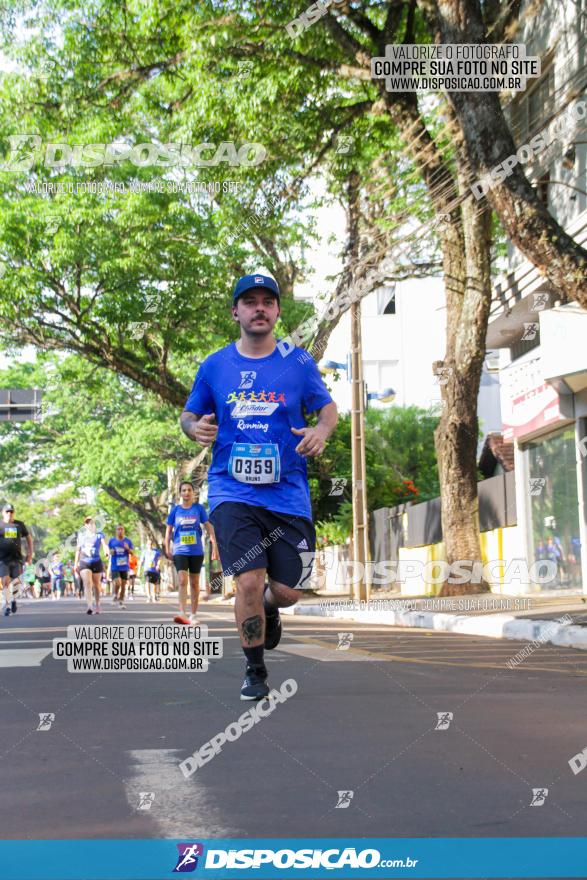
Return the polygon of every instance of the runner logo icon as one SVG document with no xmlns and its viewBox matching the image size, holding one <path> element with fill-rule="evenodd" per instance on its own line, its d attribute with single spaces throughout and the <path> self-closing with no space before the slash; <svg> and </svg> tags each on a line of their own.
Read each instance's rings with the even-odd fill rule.
<svg viewBox="0 0 587 880">
<path fill-rule="evenodd" d="M 55 713 L 39 713 L 39 724 L 36 731 L 46 731 L 51 729 L 52 724 L 55 719 Z"/>
<path fill-rule="evenodd" d="M 193 872 L 196 868 L 198 864 L 198 857 L 203 855 L 203 845 L 199 843 L 182 843 L 177 845 L 179 853 L 177 863 L 173 871 L 178 873 Z"/>
<path fill-rule="evenodd" d="M 253 382 L 256 377 L 256 371 L 241 371 L 241 381 L 238 389 L 245 389 L 252 388 Z"/>
</svg>

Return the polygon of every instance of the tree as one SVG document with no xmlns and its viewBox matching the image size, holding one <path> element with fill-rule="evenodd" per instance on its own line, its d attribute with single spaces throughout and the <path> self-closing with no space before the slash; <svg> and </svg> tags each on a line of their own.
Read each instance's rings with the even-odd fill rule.
<svg viewBox="0 0 587 880">
<path fill-rule="evenodd" d="M 476 403 L 485 348 L 485 339 L 491 299 L 491 216 L 486 206 L 478 208 L 465 199 L 468 162 L 458 138 L 453 145 L 413 94 L 388 92 L 380 80 L 372 104 L 388 115 L 403 143 L 404 153 L 426 188 L 430 206 L 438 218 L 449 218 L 438 229 L 442 249 L 447 308 L 447 345 L 444 363 L 436 365 L 442 377 L 442 397 L 444 406 L 436 433 L 437 456 L 440 472 L 442 516 L 447 558 L 450 563 L 458 559 L 481 560 L 476 473 L 476 450 L 478 427 Z M 288 54 L 306 65 L 322 64 L 327 70 L 336 72 L 345 83 L 345 90 L 370 91 L 370 57 L 382 54 L 387 43 L 409 43 L 428 40 L 423 20 L 416 14 L 415 4 L 390 2 L 376 7 L 366 4 L 360 9 L 344 5 L 338 15 L 331 11 L 322 19 L 323 31 L 319 36 L 317 27 L 305 32 Z M 383 282 L 397 261 L 382 259 L 364 270 L 367 277 Z M 442 594 L 490 589 L 485 582 L 478 585 L 443 585 Z M 449 110 L 446 127 L 454 126 L 454 119 Z M 357 272 L 351 273 L 354 286 L 358 281 Z"/>
<path fill-rule="evenodd" d="M 464 198 L 470 171 L 461 143 L 452 144 L 449 136 L 457 121 L 449 111 L 443 123 L 411 94 L 390 95 L 382 83 L 370 80 L 370 56 L 381 54 L 386 43 L 429 40 L 425 21 L 417 12 L 415 2 L 394 3 L 343 6 L 339 14 L 331 11 L 293 44 L 283 25 L 298 12 L 294 3 L 283 3 L 277 12 L 272 4 L 252 3 L 244 8 L 228 2 L 221 9 L 197 8 L 185 15 L 170 3 L 146 4 L 141 15 L 129 18 L 116 6 L 108 3 L 81 25 L 74 17 L 65 22 L 64 52 L 55 54 L 73 76 L 52 80 L 50 93 L 42 95 L 43 118 L 56 119 L 64 107 L 73 117 L 71 89 L 75 89 L 76 107 L 91 108 L 95 117 L 111 130 L 133 124 L 136 112 L 149 115 L 158 138 L 174 131 L 192 135 L 202 123 L 214 134 L 240 136 L 252 133 L 270 148 L 267 166 L 246 171 L 250 188 L 269 181 L 276 192 L 296 195 L 299 181 L 327 158 L 330 180 L 344 188 L 352 170 L 334 147 L 340 133 L 354 135 L 358 154 L 351 157 L 354 168 L 370 172 L 358 199 L 349 200 L 349 260 L 335 292 L 338 299 L 363 285 L 367 292 L 404 269 L 390 250 L 399 233 L 415 233 L 410 216 L 415 207 L 422 214 L 421 195 L 427 193 L 427 213 L 448 221 L 438 226 L 447 292 L 447 350 L 443 398 L 446 404 L 437 432 L 447 559 L 480 559 L 475 458 L 477 434 L 476 405 L 491 292 L 490 275 L 491 217 L 486 205 L 479 209 Z M 264 227 L 249 234 L 257 249 L 279 266 L 279 251 L 273 244 L 274 228 Z M 253 80 L 238 83 L 238 103 L 230 79 L 237 64 L 245 58 L 253 67 Z M 223 199 L 221 218 L 245 213 L 242 205 L 230 214 L 230 200 Z M 130 45 L 141 45 L 140 61 L 128 50 Z"/>
<path fill-rule="evenodd" d="M 291 253 L 311 235 L 296 218 L 284 225 L 287 201 L 260 214 L 253 210 L 253 197 L 263 176 L 225 162 L 212 168 L 156 168 L 159 182 L 184 186 L 221 186 L 216 200 L 188 191 L 134 191 L 131 186 L 152 184 L 150 169 L 129 161 L 91 167 L 72 163 L 58 165 L 59 150 L 53 152 L 53 168 L 39 154 L 31 161 L 14 162 L 19 132 L 33 132 L 45 143 L 65 142 L 64 155 L 77 144 L 199 141 L 190 131 L 207 125 L 207 139 L 222 143 L 232 140 L 226 115 L 213 120 L 206 110 L 206 93 L 200 94 L 200 106 L 177 120 L 181 99 L 175 110 L 166 104 L 170 92 L 161 78 L 137 97 L 136 85 L 164 70 L 174 72 L 172 63 L 158 66 L 154 59 L 162 49 L 160 35 L 151 32 L 140 50 L 153 57 L 131 76 L 112 68 L 118 52 L 129 53 L 129 45 L 150 27 L 151 16 L 131 16 L 113 3 L 87 13 L 89 21 L 66 9 L 59 47 L 48 36 L 58 4 L 31 4 L 31 38 L 12 53 L 22 70 L 2 77 L 0 119 L 7 137 L 16 137 L 0 176 L 0 339 L 7 347 L 31 343 L 42 350 L 68 350 L 130 379 L 177 407 L 184 404 L 193 375 L 192 357 L 201 358 L 235 336 L 228 298 L 235 277 L 269 259 L 282 289 L 284 329 L 299 322 L 301 308 L 290 296 L 301 263 Z M 238 236 L 228 249 L 222 237 L 243 222 L 242 205 L 230 188 L 241 186 L 250 204 L 248 230 L 253 248 Z M 170 4 L 168 25 L 183 31 L 185 24 Z M 171 30 L 164 47 L 170 49 L 176 32 Z M 192 42 L 191 31 L 182 36 Z"/>
<path fill-rule="evenodd" d="M 162 403 L 126 379 L 105 369 L 91 368 L 78 356 L 58 357 L 41 353 L 36 363 L 18 364 L 0 374 L 0 386 L 21 387 L 29 385 L 43 388 L 43 415 L 39 422 L 0 424 L 0 448 L 3 452 L 0 482 L 4 496 L 15 494 L 49 498 L 35 514 L 56 506 L 59 511 L 66 506 L 59 498 L 69 499 L 77 511 L 88 512 L 88 504 L 83 502 L 83 494 L 91 487 L 95 493 L 95 505 L 105 510 L 111 521 L 122 520 L 129 528 L 140 523 L 145 532 L 161 544 L 165 528 L 164 524 L 170 500 L 167 468 L 171 467 L 180 477 L 191 476 L 203 455 L 196 453 L 178 428 L 176 407 Z M 68 516 L 65 528 L 70 530 L 72 524 Z"/>
<path fill-rule="evenodd" d="M 498 215 L 510 239 L 551 283 L 555 288 L 587 309 L 587 251 L 560 226 L 527 178 L 521 165 L 517 164 L 502 181 L 494 183 L 487 192 L 487 200 Z M 482 178 L 493 168 L 516 153 L 516 146 L 496 92 L 459 92 L 448 95 L 457 116 L 464 140 L 464 145 L 473 180 Z M 507 0 L 497 0 L 482 7 L 479 0 L 449 0 L 440 4 L 435 0 L 418 0 L 420 6 L 428 16 L 434 36 L 442 43 L 476 43 L 499 42 L 504 34 L 513 30 L 521 5 Z"/>
</svg>

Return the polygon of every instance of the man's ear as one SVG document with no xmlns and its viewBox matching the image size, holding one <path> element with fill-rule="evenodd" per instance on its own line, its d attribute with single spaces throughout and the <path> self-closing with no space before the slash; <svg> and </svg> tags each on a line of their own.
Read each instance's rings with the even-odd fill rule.
<svg viewBox="0 0 587 880">
<path fill-rule="evenodd" d="M 234 320 L 237 322 L 238 322 L 237 306 L 232 306 L 231 308 L 231 312 Z"/>
</svg>

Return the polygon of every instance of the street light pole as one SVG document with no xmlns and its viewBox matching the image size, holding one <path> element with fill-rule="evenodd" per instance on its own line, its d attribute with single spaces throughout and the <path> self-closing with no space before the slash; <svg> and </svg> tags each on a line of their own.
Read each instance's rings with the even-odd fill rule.
<svg viewBox="0 0 587 880">
<path fill-rule="evenodd" d="M 355 600 L 367 600 L 369 589 L 367 573 L 367 563 L 369 559 L 368 518 L 365 454 L 365 390 L 362 367 L 361 318 L 360 301 L 351 303 L 351 425 L 353 524 L 353 546 L 355 560 L 361 572 L 360 580 L 355 581 L 353 572 L 353 591 Z"/>
</svg>

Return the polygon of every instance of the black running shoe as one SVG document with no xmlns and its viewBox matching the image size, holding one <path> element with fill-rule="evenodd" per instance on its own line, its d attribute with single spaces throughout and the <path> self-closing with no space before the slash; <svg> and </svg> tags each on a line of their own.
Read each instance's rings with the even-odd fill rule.
<svg viewBox="0 0 587 880">
<path fill-rule="evenodd" d="M 6 606 L 3 613 L 4 613 L 4 616 L 9 616 L 11 612 L 9 607 L 7 606 Z"/>
<path fill-rule="evenodd" d="M 13 614 L 16 613 L 17 609 L 17 603 L 15 599 L 13 599 L 11 603 L 11 611 Z"/>
<path fill-rule="evenodd" d="M 279 611 L 278 609 L 272 609 L 268 612 L 265 608 L 265 638 L 264 647 L 268 650 L 274 649 L 280 642 L 282 634 L 282 626 Z"/>
<path fill-rule="evenodd" d="M 86 612 L 86 614 L 91 615 L 93 614 L 93 610 L 90 608 L 88 608 Z"/>
<path fill-rule="evenodd" d="M 241 695 L 240 699 L 248 701 L 256 700 L 260 700 L 269 695 L 269 689 L 266 682 L 267 676 L 267 671 L 265 667 L 257 667 L 247 666 L 246 669 L 245 679 L 241 688 Z"/>
</svg>

